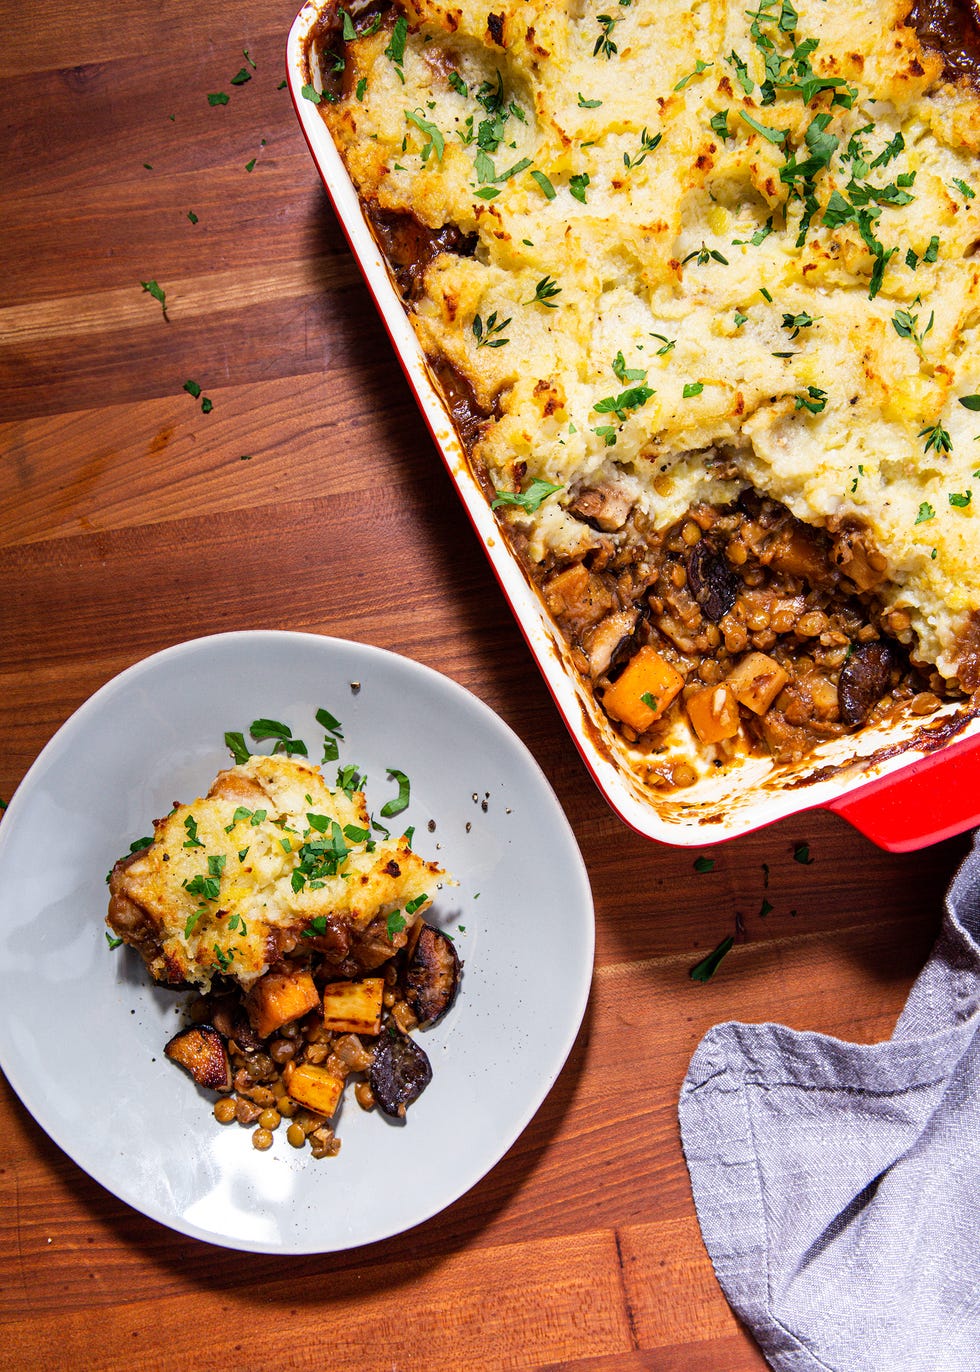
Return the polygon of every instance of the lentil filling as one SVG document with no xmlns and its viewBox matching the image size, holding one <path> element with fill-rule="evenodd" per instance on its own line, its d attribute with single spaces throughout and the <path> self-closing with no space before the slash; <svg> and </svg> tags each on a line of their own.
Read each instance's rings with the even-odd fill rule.
<svg viewBox="0 0 980 1372">
<path fill-rule="evenodd" d="M 727 748 L 740 733 L 779 762 L 796 762 L 818 743 L 875 721 L 899 703 L 909 702 L 913 713 L 927 714 L 937 709 L 947 686 L 939 674 L 914 665 L 901 641 L 909 622 L 900 611 L 883 611 L 875 591 L 882 583 L 885 561 L 853 524 L 826 531 L 802 524 L 784 507 L 747 488 L 731 506 L 694 505 L 683 519 L 662 531 L 648 527 L 642 517 L 617 507 L 614 493 L 591 489 L 580 492 L 571 508 L 605 535 L 582 560 L 539 569 L 542 597 L 570 644 L 576 666 L 592 682 L 596 695 L 627 740 L 648 751 L 657 748 L 677 711 L 683 709 L 701 742 Z M 640 659 L 666 663 L 660 694 L 616 689 Z M 696 777 L 676 767 L 669 779 L 679 785 Z"/>
</svg>

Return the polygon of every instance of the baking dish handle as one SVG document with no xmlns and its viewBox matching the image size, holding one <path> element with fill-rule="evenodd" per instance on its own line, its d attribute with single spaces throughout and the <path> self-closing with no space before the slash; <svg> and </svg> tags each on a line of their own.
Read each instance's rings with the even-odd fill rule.
<svg viewBox="0 0 980 1372">
<path fill-rule="evenodd" d="M 879 846 L 890 852 L 909 852 L 954 836 L 980 823 L 980 737 L 972 736 L 921 758 L 899 773 L 878 779 L 832 802 L 826 807 L 845 819 Z"/>
</svg>

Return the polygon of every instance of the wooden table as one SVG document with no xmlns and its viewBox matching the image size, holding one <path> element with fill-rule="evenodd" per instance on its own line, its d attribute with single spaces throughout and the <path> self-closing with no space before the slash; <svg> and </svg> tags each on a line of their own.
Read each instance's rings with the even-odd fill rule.
<svg viewBox="0 0 980 1372">
<path fill-rule="evenodd" d="M 775 1019 L 864 1041 L 887 1036 L 937 928 L 942 890 L 966 844 L 955 840 L 914 856 L 888 857 L 828 814 L 811 814 L 717 849 L 712 872 L 696 873 L 692 854 L 639 839 L 606 808 L 565 732 L 432 446 L 311 164 L 282 81 L 284 41 L 296 0 L 243 0 L 224 6 L 130 0 L 8 5 L 4 23 L 0 349 L 0 795 L 8 798 L 41 747 L 87 695 L 128 664 L 181 639 L 241 627 L 279 627 L 340 635 L 404 653 L 453 677 L 493 707 L 531 747 L 550 779 L 580 841 L 596 895 L 597 957 L 591 1006 L 564 1073 L 532 1123 L 498 1167 L 450 1209 L 408 1235 L 342 1255 L 285 1259 L 228 1253 L 165 1230 L 105 1193 L 47 1140 L 0 1077 L 0 1366 L 397 1369 L 581 1368 L 745 1372 L 765 1364 L 726 1306 L 701 1243 L 676 1127 L 677 1091 L 699 1036 L 722 1018 Z M 690 965 L 738 926 L 739 942 L 711 983 L 691 982 Z M 809 843 L 811 865 L 793 859 L 798 842 Z M 165 314 L 142 281 L 166 291 Z M 182 389 L 193 380 L 214 408 Z"/>
</svg>

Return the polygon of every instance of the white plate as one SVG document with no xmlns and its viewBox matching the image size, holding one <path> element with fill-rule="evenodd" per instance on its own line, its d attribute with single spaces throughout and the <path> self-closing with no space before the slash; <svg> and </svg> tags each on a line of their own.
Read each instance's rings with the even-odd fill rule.
<svg viewBox="0 0 980 1372">
<path fill-rule="evenodd" d="M 383 1239 L 416 1225 L 455 1201 L 491 1169 L 531 1120 L 564 1065 L 585 1011 L 594 951 L 593 907 L 586 871 L 570 828 L 546 779 L 523 744 L 489 708 L 452 681 L 410 660 L 364 645 L 304 634 L 257 631 L 214 636 L 177 645 L 135 665 L 105 685 L 72 716 L 44 749 L 10 803 L 0 830 L 0 1065 L 40 1127 L 86 1172 L 137 1210 L 185 1234 L 237 1249 L 280 1253 L 329 1252 Z M 396 822 L 415 826 L 415 849 L 440 861 L 460 882 L 438 893 L 433 917 L 454 936 L 465 969 L 457 1002 L 443 1022 L 418 1037 L 432 1061 L 433 1081 L 399 1126 L 346 1100 L 336 1128 L 343 1145 L 337 1158 L 318 1161 L 289 1147 L 281 1127 L 269 1152 L 257 1153 L 247 1130 L 214 1121 L 207 1096 L 161 1052 L 178 1025 L 183 996 L 152 987 L 135 952 L 109 949 L 104 935 L 108 868 L 176 800 L 195 800 L 230 760 L 222 736 L 264 715 L 285 721 L 319 761 L 320 706 L 342 721 L 341 763 L 355 763 L 367 776 L 367 799 L 373 813 L 398 790 L 385 771 L 396 767 L 411 778 L 411 804 Z M 337 764 L 326 764 L 324 774 L 334 784 Z"/>
</svg>

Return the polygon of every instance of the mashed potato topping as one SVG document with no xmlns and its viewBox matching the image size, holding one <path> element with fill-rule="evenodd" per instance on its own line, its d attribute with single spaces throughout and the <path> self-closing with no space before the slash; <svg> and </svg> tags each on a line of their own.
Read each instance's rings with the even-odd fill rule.
<svg viewBox="0 0 980 1372">
<path fill-rule="evenodd" d="M 980 100 L 969 86 L 945 81 L 941 56 L 924 49 L 906 20 L 907 0 L 758 0 L 751 5 L 713 0 L 634 0 L 618 4 L 407 0 L 403 11 L 338 11 L 331 51 L 340 74 L 321 106 L 363 200 L 378 213 L 409 211 L 435 234 L 453 225 L 462 246 L 431 255 L 412 296 L 412 318 L 425 350 L 467 381 L 484 422 L 472 454 L 496 489 L 518 499 L 502 515 L 521 530 L 532 564 L 580 557 L 604 535 L 570 508 L 583 488 L 613 489 L 655 529 L 675 523 L 696 501 L 724 505 L 748 485 L 822 529 L 857 526 L 887 562 L 877 592 L 918 659 L 936 665 L 953 689 L 980 686 L 975 641 L 980 598 L 980 551 L 975 512 L 980 493 L 980 168 Z"/>
<path fill-rule="evenodd" d="M 155 980 L 171 984 L 193 984 L 207 989 L 215 975 L 224 975 L 247 988 L 283 957 L 331 953 L 336 961 L 352 950 L 366 967 L 390 957 L 394 950 L 386 922 L 394 912 L 408 910 L 397 926 L 402 931 L 427 904 L 445 872 L 412 851 L 407 837 L 376 839 L 362 791 L 329 790 L 317 768 L 296 758 L 256 756 L 220 774 L 206 797 L 178 806 L 155 823 L 152 843 L 118 864 L 111 875 L 109 925 L 142 953 Z"/>
</svg>

